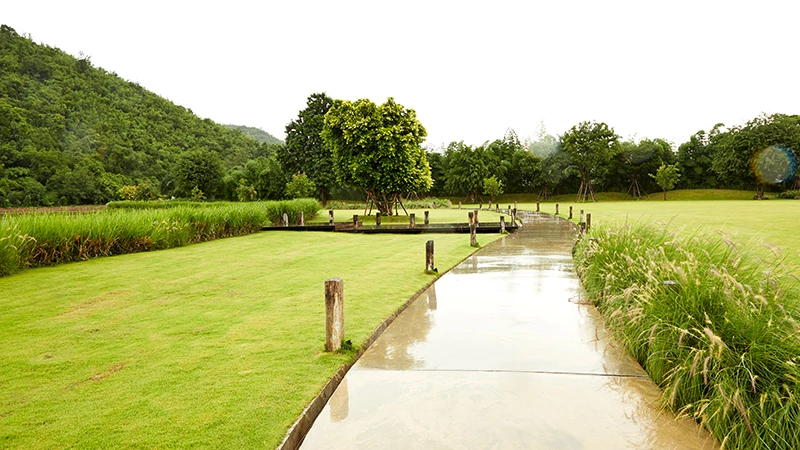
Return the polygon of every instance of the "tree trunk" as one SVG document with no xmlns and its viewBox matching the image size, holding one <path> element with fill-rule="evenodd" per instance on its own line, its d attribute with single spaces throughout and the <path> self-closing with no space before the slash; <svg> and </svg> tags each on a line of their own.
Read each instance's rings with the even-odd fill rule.
<svg viewBox="0 0 800 450">
<path fill-rule="evenodd" d="M 325 207 L 327 203 L 328 199 L 328 195 L 327 188 L 323 185 L 320 189 L 320 194 L 322 206 Z"/>
</svg>

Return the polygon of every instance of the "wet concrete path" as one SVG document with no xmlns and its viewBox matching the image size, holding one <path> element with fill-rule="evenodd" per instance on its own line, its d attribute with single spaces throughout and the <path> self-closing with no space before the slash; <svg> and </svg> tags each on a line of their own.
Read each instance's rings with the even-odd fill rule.
<svg viewBox="0 0 800 450">
<path fill-rule="evenodd" d="M 486 247 L 437 281 L 397 318 L 354 365 L 328 402 L 303 442 L 302 449 L 370 449 L 375 448 L 498 449 L 515 448 L 548 449 L 715 449 L 717 443 L 690 420 L 679 420 L 659 408 L 659 391 L 636 362 L 606 338 L 601 319 L 594 307 L 583 304 L 570 252 L 575 235 L 566 222 L 542 215 L 527 214 L 522 230 Z"/>
</svg>

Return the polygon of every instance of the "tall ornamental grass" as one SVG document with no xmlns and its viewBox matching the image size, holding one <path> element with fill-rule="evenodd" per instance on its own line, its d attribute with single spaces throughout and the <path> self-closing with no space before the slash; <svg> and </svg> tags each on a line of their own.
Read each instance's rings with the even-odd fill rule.
<svg viewBox="0 0 800 450">
<path fill-rule="evenodd" d="M 280 221 L 285 211 L 295 224 L 299 211 L 303 211 L 305 216 L 311 218 L 318 212 L 321 205 L 314 199 L 300 199 L 288 201 L 243 203 L 233 203 L 211 207 L 180 206 L 167 209 L 111 209 L 88 214 L 28 214 L 0 217 L 0 277 L 26 268 L 51 265 L 100 257 L 182 246 L 187 244 L 252 233 L 260 230 L 262 226 Z"/>
<path fill-rule="evenodd" d="M 608 327 L 638 360 L 663 391 L 666 405 L 675 411 L 694 418 L 715 435 L 725 448 L 768 449 L 800 449 L 800 401 L 797 390 L 800 382 L 800 326 L 798 322 L 800 291 L 797 278 L 782 267 L 780 249 L 771 248 L 775 257 L 772 261 L 760 259 L 722 236 L 697 235 L 685 238 L 652 225 L 627 225 L 617 228 L 598 228 L 575 246 L 576 266 L 585 288 L 605 318 Z"/>
</svg>

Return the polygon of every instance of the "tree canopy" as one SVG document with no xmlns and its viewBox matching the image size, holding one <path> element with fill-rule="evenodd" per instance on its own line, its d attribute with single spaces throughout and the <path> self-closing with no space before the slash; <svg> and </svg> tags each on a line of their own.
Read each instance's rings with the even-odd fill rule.
<svg viewBox="0 0 800 450">
<path fill-rule="evenodd" d="M 590 195 L 595 202 L 596 200 L 592 184 L 592 178 L 603 175 L 608 163 L 618 151 L 619 139 L 612 129 L 602 122 L 583 122 L 574 126 L 563 135 L 561 147 L 568 153 L 573 161 L 581 179 L 581 183 L 577 197 L 577 201 L 586 201 Z"/>
<path fill-rule="evenodd" d="M 337 178 L 340 183 L 361 188 L 381 213 L 391 214 L 396 203 L 409 194 L 428 191 L 432 184 L 431 174 L 424 150 L 420 146 L 427 134 L 425 129 L 417 119 L 414 109 L 407 109 L 390 98 L 380 106 L 365 98 L 355 101 L 336 100 L 326 115 L 322 136 L 330 149 Z"/>
</svg>

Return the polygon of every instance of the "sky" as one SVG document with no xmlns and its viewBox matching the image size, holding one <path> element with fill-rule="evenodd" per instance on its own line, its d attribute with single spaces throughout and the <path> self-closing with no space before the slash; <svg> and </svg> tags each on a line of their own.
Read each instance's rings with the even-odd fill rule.
<svg viewBox="0 0 800 450">
<path fill-rule="evenodd" d="M 788 1 L 498 1 L 239 1 L 47 1 L 27 0 L 2 3 L 0 21 L 36 41 L 75 55 L 87 54 L 93 63 L 216 122 L 258 127 L 283 140 L 286 126 L 304 106 L 308 96 L 319 91 L 346 101 L 367 98 L 380 104 L 390 97 L 415 112 L 428 132 L 427 148 L 439 148 L 454 140 L 476 145 L 503 137 L 509 127 L 522 138 L 536 139 L 542 123 L 549 134 L 559 135 L 582 121 L 605 122 L 624 138 L 664 138 L 678 145 L 700 130 L 708 130 L 718 123 L 736 127 L 763 113 L 800 114 L 800 46 L 797 32 L 800 3 Z"/>
</svg>

